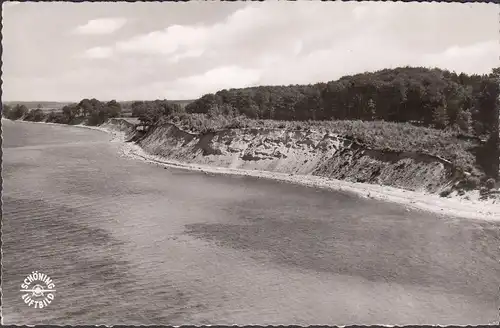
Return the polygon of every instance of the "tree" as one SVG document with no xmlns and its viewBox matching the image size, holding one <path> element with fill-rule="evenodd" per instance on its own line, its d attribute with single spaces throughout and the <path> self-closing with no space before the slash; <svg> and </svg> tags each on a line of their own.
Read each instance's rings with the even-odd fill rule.
<svg viewBox="0 0 500 328">
<path fill-rule="evenodd" d="M 493 78 L 500 79 L 500 67 L 495 67 L 497 68 L 493 68 L 492 71 L 491 75 Z"/>
<path fill-rule="evenodd" d="M 6 118 L 9 118 L 11 115 L 12 108 L 11 106 L 6 104 L 2 104 L 2 116 Z"/>
<path fill-rule="evenodd" d="M 46 121 L 49 122 L 56 123 L 58 118 L 58 114 L 53 110 L 50 110 L 52 111 L 48 114 L 47 119 Z"/>
<path fill-rule="evenodd" d="M 90 115 L 89 114 L 88 123 L 90 125 L 99 125 L 105 122 L 107 118 L 107 109 L 104 104 L 99 101 L 95 99 L 91 99 L 90 102 L 92 105 L 92 111 Z"/>
<path fill-rule="evenodd" d="M 495 74 L 491 74 L 475 85 L 476 93 L 474 99 L 474 105 L 473 116 L 475 134 L 486 139 L 486 143 L 478 151 L 476 156 L 477 162 L 483 169 L 487 176 L 498 180 L 499 159 L 500 155 L 499 120 L 499 103 L 500 87 L 498 78 Z"/>
<path fill-rule="evenodd" d="M 13 108 L 9 113 L 9 117 L 6 117 L 12 120 L 15 120 L 23 118 L 27 113 L 28 115 L 28 108 L 24 105 L 16 104 Z"/>
<path fill-rule="evenodd" d="M 491 76 L 482 80 L 479 84 L 474 97 L 474 102 L 472 116 L 473 120 L 476 122 L 475 127 L 475 133 L 478 135 L 487 135 L 497 130 L 498 118 L 498 96 L 500 91 L 500 87 L 497 79 L 493 76 Z"/>
<path fill-rule="evenodd" d="M 436 128 L 442 129 L 448 126 L 449 118 L 448 119 L 447 108 L 444 106 L 439 106 L 434 110 L 433 117 L 433 122 Z"/>
<path fill-rule="evenodd" d="M 177 113 L 184 111 L 179 104 L 173 103 L 165 99 L 164 100 L 146 101 L 141 104 L 137 104 L 137 108 L 134 113 L 136 114 L 141 123 L 147 126 L 151 126 L 157 124 L 161 118 Z"/>
<path fill-rule="evenodd" d="M 371 120 L 375 120 L 376 116 L 376 106 L 375 102 L 371 97 L 368 102 L 368 112 Z"/>
<path fill-rule="evenodd" d="M 84 99 L 80 101 L 78 105 L 80 107 L 82 115 L 85 116 L 90 116 L 93 111 L 93 105 L 90 101 L 89 99 Z"/>
<path fill-rule="evenodd" d="M 213 94 L 206 94 L 199 99 L 194 102 L 193 102 L 186 106 L 186 111 L 192 113 L 207 113 L 212 106 L 216 105 L 214 104 L 222 103 L 222 100 L 220 96 L 217 96 Z"/>
<path fill-rule="evenodd" d="M 72 122 L 81 114 L 81 110 L 78 104 L 70 104 L 72 105 L 67 105 L 62 108 L 63 116 L 64 116 L 66 121 L 68 124 Z"/>
<path fill-rule="evenodd" d="M 132 113 L 132 117 L 139 117 L 145 110 L 145 105 L 143 101 L 136 101 L 131 104 Z"/>
<path fill-rule="evenodd" d="M 467 111 L 461 110 L 458 114 L 456 123 L 460 129 L 466 133 L 469 133 L 472 121 L 471 119 L 471 115 L 470 111 L 466 110 Z"/>
<path fill-rule="evenodd" d="M 45 119 L 45 115 L 42 109 L 40 108 L 35 108 L 37 109 L 32 109 L 26 116 L 24 120 L 37 122 L 42 121 Z"/>
<path fill-rule="evenodd" d="M 110 118 L 117 117 L 120 115 L 121 111 L 122 111 L 121 106 L 116 100 L 112 100 L 108 102 L 107 101 L 106 106 L 108 114 L 107 116 Z"/>
</svg>

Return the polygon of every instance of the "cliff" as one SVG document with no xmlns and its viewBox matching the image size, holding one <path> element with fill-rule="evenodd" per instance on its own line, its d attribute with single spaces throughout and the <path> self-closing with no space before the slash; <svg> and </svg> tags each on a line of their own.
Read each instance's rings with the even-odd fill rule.
<svg viewBox="0 0 500 328">
<path fill-rule="evenodd" d="M 109 127 L 126 132 L 128 138 L 134 141 L 149 154 L 180 162 L 249 170 L 257 170 L 293 174 L 320 176 L 326 178 L 383 185 L 415 191 L 423 191 L 438 193 L 458 181 L 461 176 L 451 163 L 436 156 L 414 152 L 397 152 L 385 149 L 372 149 L 357 142 L 334 133 L 324 133 L 312 130 L 268 129 L 235 129 L 199 134 L 195 134 L 184 131 L 172 124 L 165 124 L 151 128 L 147 133 L 143 134 L 134 131 L 133 125 L 121 119 L 114 119 L 107 123 Z"/>
</svg>

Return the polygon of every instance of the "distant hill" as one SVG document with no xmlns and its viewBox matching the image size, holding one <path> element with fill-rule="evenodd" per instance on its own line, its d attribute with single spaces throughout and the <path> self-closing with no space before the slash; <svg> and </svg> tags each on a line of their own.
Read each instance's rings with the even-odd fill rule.
<svg viewBox="0 0 500 328">
<path fill-rule="evenodd" d="M 61 109 L 65 106 L 76 102 L 68 102 L 46 101 L 4 101 L 3 103 L 10 106 L 21 105 L 25 105 L 29 110 L 34 109 L 40 106 L 44 112 L 49 112 L 53 110 L 57 111 Z M 137 100 L 131 101 L 118 101 L 122 107 L 123 113 L 126 114 L 131 111 L 131 104 Z M 171 100 L 171 102 L 179 104 L 183 108 L 195 100 L 192 100 Z"/>
<path fill-rule="evenodd" d="M 40 105 L 42 109 L 60 109 L 66 105 L 68 105 L 72 103 L 73 102 L 66 102 L 44 101 L 4 101 L 3 103 L 10 106 L 20 105 L 24 105 L 29 109 L 36 108 Z"/>
</svg>

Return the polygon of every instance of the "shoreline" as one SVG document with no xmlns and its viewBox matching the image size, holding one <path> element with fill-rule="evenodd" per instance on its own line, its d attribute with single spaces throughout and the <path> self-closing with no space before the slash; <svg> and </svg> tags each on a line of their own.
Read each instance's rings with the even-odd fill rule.
<svg viewBox="0 0 500 328">
<path fill-rule="evenodd" d="M 137 145 L 124 145 L 127 149 L 123 151 L 124 155 L 141 160 L 171 168 L 207 173 L 211 174 L 244 176 L 267 179 L 304 186 L 340 192 L 346 192 L 362 198 L 386 202 L 405 206 L 408 211 L 414 210 L 427 212 L 445 217 L 457 217 L 467 219 L 477 219 L 487 221 L 500 221 L 500 204 L 483 201 L 464 201 L 451 198 L 442 198 L 437 195 L 422 193 L 386 186 L 329 179 L 324 177 L 300 175 L 294 175 L 267 171 L 236 169 L 178 162 L 165 160 L 161 157 L 147 154 Z"/>
<path fill-rule="evenodd" d="M 160 165 L 166 167 L 213 174 L 226 175 L 247 176 L 257 178 L 261 178 L 310 187 L 343 192 L 347 192 L 362 198 L 369 199 L 402 205 L 408 210 L 418 210 L 446 217 L 453 217 L 489 221 L 500 221 L 500 199 L 479 200 L 479 191 L 470 192 L 461 197 L 457 196 L 446 198 L 433 194 L 413 191 L 387 186 L 330 179 L 323 177 L 308 175 L 296 175 L 266 171 L 237 169 L 196 164 L 184 163 L 168 160 L 162 157 L 148 154 L 137 144 L 125 142 L 125 133 L 120 131 L 98 126 L 70 125 L 69 126 L 84 128 L 105 132 L 112 136 L 111 142 L 120 142 L 120 152 L 125 156 Z M 20 121 L 20 122 L 66 126 L 66 124 Z"/>
</svg>

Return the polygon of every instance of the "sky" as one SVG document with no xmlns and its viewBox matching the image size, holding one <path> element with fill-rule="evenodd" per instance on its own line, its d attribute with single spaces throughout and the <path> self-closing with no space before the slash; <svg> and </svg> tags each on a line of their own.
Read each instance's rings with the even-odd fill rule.
<svg viewBox="0 0 500 328">
<path fill-rule="evenodd" d="M 335 80 L 345 75 L 401 66 L 437 67 L 458 72 L 484 74 L 499 66 L 500 44 L 499 6 L 491 4 L 372 2 L 267 1 L 263 2 L 192 2 L 141 2 L 131 3 L 107 2 L 93 3 L 49 2 L 3 3 L 2 97 L 4 101 L 78 101 L 84 98 L 96 98 L 102 100 L 192 99 L 223 89 L 261 85 L 307 84 Z"/>
</svg>

